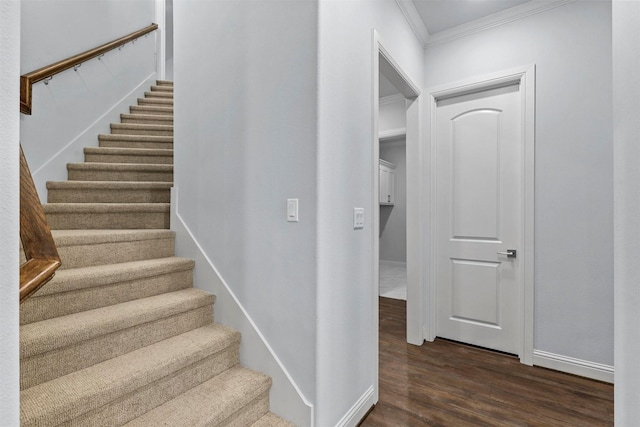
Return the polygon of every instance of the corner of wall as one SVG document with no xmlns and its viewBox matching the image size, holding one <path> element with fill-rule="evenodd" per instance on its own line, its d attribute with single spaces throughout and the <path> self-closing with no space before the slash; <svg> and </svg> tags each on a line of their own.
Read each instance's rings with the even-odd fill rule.
<svg viewBox="0 0 640 427">
<path fill-rule="evenodd" d="M 273 381 L 270 394 L 271 411 L 299 426 L 313 426 L 314 406 L 305 397 L 283 364 L 270 346 L 258 327 L 231 290 L 177 211 L 179 188 L 173 187 L 171 197 L 171 228 L 176 234 L 176 255 L 195 259 L 196 266 L 194 270 L 194 286 L 212 293 L 216 295 L 215 312 L 215 321 L 234 328 L 241 333 L 240 357 L 242 365 L 269 375 Z"/>
</svg>

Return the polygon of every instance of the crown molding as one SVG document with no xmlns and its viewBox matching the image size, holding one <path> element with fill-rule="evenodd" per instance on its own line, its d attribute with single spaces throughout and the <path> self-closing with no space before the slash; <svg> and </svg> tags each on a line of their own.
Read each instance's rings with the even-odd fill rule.
<svg viewBox="0 0 640 427">
<path fill-rule="evenodd" d="M 424 48 L 449 42 L 464 37 L 509 23 L 518 20 L 577 1 L 578 0 L 535 0 L 514 7 L 462 25 L 440 32 L 430 35 Z M 411 0 L 395 0 L 398 2 L 402 1 L 411 2 Z"/>
<path fill-rule="evenodd" d="M 412 0 L 396 0 L 396 2 L 406 19 L 409 25 L 423 46 L 426 46 L 430 37 L 429 33 Z"/>
</svg>

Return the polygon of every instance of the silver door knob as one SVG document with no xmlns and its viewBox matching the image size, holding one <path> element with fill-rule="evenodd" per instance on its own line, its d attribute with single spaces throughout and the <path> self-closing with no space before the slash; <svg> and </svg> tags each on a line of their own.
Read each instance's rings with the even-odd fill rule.
<svg viewBox="0 0 640 427">
<path fill-rule="evenodd" d="M 516 258 L 517 254 L 517 251 L 514 249 L 509 249 L 505 252 L 497 252 L 498 255 L 505 255 L 510 258 Z"/>
</svg>

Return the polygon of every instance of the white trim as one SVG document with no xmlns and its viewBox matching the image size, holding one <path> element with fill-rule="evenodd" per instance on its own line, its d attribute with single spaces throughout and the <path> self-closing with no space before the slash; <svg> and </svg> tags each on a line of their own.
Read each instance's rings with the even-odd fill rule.
<svg viewBox="0 0 640 427">
<path fill-rule="evenodd" d="M 379 141 L 382 142 L 384 141 L 402 137 L 406 137 L 406 132 L 407 132 L 406 128 L 399 128 L 397 129 L 392 129 L 384 131 L 380 131 L 378 135 Z"/>
<path fill-rule="evenodd" d="M 176 255 L 194 259 L 196 263 L 194 274 L 194 287 L 212 292 L 216 295 L 215 316 L 216 320 L 238 330 L 242 336 L 240 351 L 241 363 L 250 368 L 263 372 L 273 378 L 270 393 L 271 410 L 296 425 L 314 427 L 314 405 L 307 399 L 256 324 L 217 269 L 178 212 L 179 188 L 173 187 L 171 193 L 171 228 L 176 234 Z"/>
<path fill-rule="evenodd" d="M 398 94 L 391 95 L 384 97 L 379 98 L 379 105 L 385 105 L 394 103 L 402 101 L 406 101 L 404 95 L 397 93 Z"/>
<path fill-rule="evenodd" d="M 534 365 L 567 373 L 614 384 L 614 367 L 612 366 L 583 360 L 538 350 L 533 350 L 533 363 Z"/>
<path fill-rule="evenodd" d="M 423 45 L 424 47 L 428 43 L 430 36 L 428 31 L 423 21 L 412 0 L 396 0 L 396 2 L 406 19 L 410 27 L 416 36 Z"/>
<path fill-rule="evenodd" d="M 430 35 L 428 39 L 425 43 L 425 47 L 446 43 L 454 40 L 509 23 L 571 3 L 577 0 L 537 0 L 527 2 L 511 8 L 468 23 L 464 24 Z"/>
<path fill-rule="evenodd" d="M 166 0 L 155 0 L 155 17 L 158 28 L 156 38 L 156 69 L 160 80 L 165 80 L 166 71 L 165 73 L 166 64 Z"/>
<path fill-rule="evenodd" d="M 524 145 L 522 162 L 523 168 L 522 187 L 523 238 L 521 259 L 523 260 L 521 281 L 523 285 L 520 297 L 521 316 L 521 340 L 519 355 L 521 362 L 528 365 L 533 364 L 534 293 L 534 176 L 535 144 L 535 65 L 528 65 L 440 86 L 429 90 L 431 140 L 430 141 L 431 165 L 430 235 L 431 247 L 430 265 L 431 269 L 429 284 L 429 312 L 424 329 L 427 333 L 425 339 L 432 342 L 436 336 L 436 287 L 437 279 L 435 267 L 436 263 L 437 249 L 434 237 L 437 229 L 436 216 L 436 200 L 435 202 L 437 168 L 434 124 L 436 120 L 437 101 L 451 97 L 490 89 L 512 84 L 520 84 L 520 91 L 522 102 L 522 116 Z"/>
<path fill-rule="evenodd" d="M 379 196 L 379 141 L 378 137 L 379 133 L 379 77 L 380 73 L 379 68 L 379 49 L 380 43 L 378 31 L 372 29 L 372 97 L 371 101 L 372 111 L 372 158 L 375 163 L 372 168 L 372 173 L 371 177 L 373 184 L 373 192 L 371 205 L 372 219 L 372 265 L 373 263 L 372 282 L 372 331 L 373 336 L 371 354 L 374 369 L 373 400 L 375 404 L 379 399 L 379 284 L 379 235 L 378 231 L 380 227 Z"/>
<path fill-rule="evenodd" d="M 358 400 L 336 425 L 336 427 L 346 427 L 357 426 L 377 401 L 374 398 L 374 388 L 372 385 Z"/>
<path fill-rule="evenodd" d="M 378 50 L 379 54 L 383 59 L 383 61 L 379 61 L 379 71 L 384 73 L 387 78 L 400 92 L 406 99 L 412 99 L 418 97 L 421 92 L 419 88 L 404 71 L 395 60 L 384 46 L 378 38 Z M 388 77 L 386 72 L 389 72 Z"/>
</svg>

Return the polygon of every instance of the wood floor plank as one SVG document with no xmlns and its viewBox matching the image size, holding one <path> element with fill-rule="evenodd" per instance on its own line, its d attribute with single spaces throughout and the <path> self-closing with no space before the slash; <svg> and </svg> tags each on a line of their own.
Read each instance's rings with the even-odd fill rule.
<svg viewBox="0 0 640 427">
<path fill-rule="evenodd" d="M 542 368 L 525 366 L 515 357 L 441 339 L 418 347 L 406 343 L 406 301 L 380 298 L 379 375 L 379 402 L 360 425 L 365 427 L 446 426 L 533 426 L 566 427 L 613 426 L 613 385 Z"/>
</svg>

